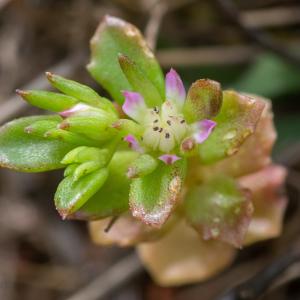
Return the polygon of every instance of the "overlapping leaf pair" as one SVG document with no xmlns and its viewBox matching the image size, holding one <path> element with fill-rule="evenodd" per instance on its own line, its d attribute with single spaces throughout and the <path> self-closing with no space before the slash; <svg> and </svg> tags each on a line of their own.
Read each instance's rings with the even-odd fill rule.
<svg viewBox="0 0 300 300">
<path fill-rule="evenodd" d="M 65 167 L 64 178 L 58 187 L 55 197 L 55 204 L 62 217 L 90 220 L 120 216 L 119 220 L 108 234 L 103 234 L 104 220 L 92 224 L 92 237 L 100 243 L 117 243 L 121 245 L 129 245 L 160 238 L 159 242 L 139 246 L 141 257 L 161 284 L 177 284 L 199 280 L 211 275 L 229 262 L 233 256 L 229 246 L 227 260 L 219 264 L 213 258 L 203 264 L 206 255 L 212 252 L 208 248 L 218 254 L 224 241 L 238 248 L 247 243 L 279 234 L 285 199 L 276 195 L 276 191 L 283 181 L 285 173 L 281 167 L 271 166 L 269 156 L 275 138 L 269 104 L 266 100 L 232 91 L 222 91 L 220 84 L 208 79 L 197 80 L 186 92 L 180 76 L 172 69 L 164 77 L 159 65 L 140 33 L 134 26 L 116 18 L 106 16 L 92 40 L 92 58 L 88 68 L 91 74 L 110 94 L 115 99 L 115 104 L 84 85 L 47 72 L 48 81 L 62 93 L 39 91 L 17 91 L 25 100 L 38 107 L 58 113 L 58 115 L 29 117 L 13 121 L 2 127 L 0 134 L 0 161 L 2 166 L 26 172 L 41 172 Z M 253 182 L 267 172 L 269 177 L 258 188 Z M 168 252 L 178 240 L 178 247 L 171 256 Z M 169 268 L 178 264 L 180 272 L 169 272 Z M 213 239 L 220 242 L 202 242 L 200 234 L 204 240 Z M 195 253 L 195 249 L 203 249 L 202 256 Z M 183 222 L 184 218 L 192 227 L 188 228 Z M 185 262 L 193 256 L 193 264 Z M 157 246 L 161 254 L 157 257 Z"/>
</svg>

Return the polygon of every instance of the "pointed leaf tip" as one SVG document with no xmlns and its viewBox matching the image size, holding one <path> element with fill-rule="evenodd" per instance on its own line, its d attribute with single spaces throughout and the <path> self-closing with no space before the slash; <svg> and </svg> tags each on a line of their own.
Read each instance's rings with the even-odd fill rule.
<svg viewBox="0 0 300 300">
<path fill-rule="evenodd" d="M 186 93 L 185 88 L 181 79 L 177 72 L 173 69 L 171 67 L 171 69 L 166 75 L 165 82 L 166 88 L 165 86 L 166 92 L 166 98 L 171 101 L 175 103 L 178 108 L 181 109 L 184 103 L 186 97 Z"/>
</svg>

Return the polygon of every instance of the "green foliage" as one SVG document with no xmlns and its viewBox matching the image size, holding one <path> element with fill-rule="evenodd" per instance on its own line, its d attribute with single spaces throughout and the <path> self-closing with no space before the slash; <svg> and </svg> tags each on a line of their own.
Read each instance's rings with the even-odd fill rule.
<svg viewBox="0 0 300 300">
<path fill-rule="evenodd" d="M 131 151 L 119 151 L 114 154 L 108 166 L 109 174 L 108 178 L 100 190 L 93 196 L 77 211 L 68 217 L 71 218 L 89 220 L 109 217 L 110 216 L 116 216 L 128 210 L 128 200 L 130 180 L 126 177 L 126 172 L 130 164 L 137 158 L 138 154 Z"/>
<path fill-rule="evenodd" d="M 88 104 L 92 106 L 98 107 L 104 110 L 108 110 L 115 114 L 116 114 L 116 110 L 110 101 L 103 97 L 102 97 L 92 89 L 89 87 L 72 80 L 66 79 L 60 76 L 47 72 L 46 74 L 48 79 L 52 86 L 56 88 L 65 94 L 76 98 L 80 101 Z"/>
<path fill-rule="evenodd" d="M 151 173 L 156 169 L 158 165 L 158 161 L 150 155 L 146 154 L 142 154 L 130 165 L 127 172 L 127 176 L 130 178 L 142 177 L 147 175 Z"/>
<path fill-rule="evenodd" d="M 161 69 L 153 54 L 146 44 L 139 30 L 131 24 L 127 23 L 120 19 L 111 16 L 107 16 L 100 24 L 91 42 L 92 57 L 88 69 L 91 75 L 111 94 L 115 101 L 122 104 L 124 99 L 121 93 L 122 90 L 131 90 L 131 86 L 122 71 L 118 61 L 118 55 L 122 53 L 137 63 L 144 75 L 157 89 L 162 98 L 164 95 L 164 83 Z"/>
<path fill-rule="evenodd" d="M 69 109 L 73 106 L 79 102 L 76 98 L 62 94 L 47 91 L 29 90 L 25 91 L 17 90 L 17 93 L 25 100 L 32 105 L 42 109 L 49 110 L 53 112 L 60 112 Z"/>
<path fill-rule="evenodd" d="M 59 116 L 35 116 L 33 117 L 28 117 L 22 118 L 12 121 L 1 127 L 0 132 L 0 166 L 9 168 L 24 172 L 39 172 L 62 168 L 61 160 L 67 152 L 68 152 L 75 146 L 62 140 L 56 140 L 46 139 L 33 134 L 31 135 L 24 130 L 33 123 L 37 121 L 55 121 L 59 122 L 60 118 Z"/>
<path fill-rule="evenodd" d="M 70 175 L 63 179 L 59 185 L 56 192 L 55 197 L 55 204 L 57 209 L 62 217 L 65 218 L 70 214 L 77 210 L 86 202 L 99 190 L 106 180 L 108 176 L 108 169 L 104 168 L 97 171 L 91 173 L 78 179 L 76 176 Z"/>
<path fill-rule="evenodd" d="M 133 90 L 139 93 L 144 97 L 146 104 L 150 107 L 154 106 L 159 105 L 163 102 L 163 99 L 159 92 L 153 83 L 146 77 L 144 73 L 135 62 L 125 55 L 119 54 L 119 63 L 122 70 Z"/>
</svg>

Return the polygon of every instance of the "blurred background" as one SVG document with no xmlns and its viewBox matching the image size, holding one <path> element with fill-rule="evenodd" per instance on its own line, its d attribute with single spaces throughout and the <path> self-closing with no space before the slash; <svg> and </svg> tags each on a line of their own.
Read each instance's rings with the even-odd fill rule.
<svg viewBox="0 0 300 300">
<path fill-rule="evenodd" d="M 39 112 L 14 95 L 15 88 L 48 88 L 43 71 L 51 71 L 87 84 L 104 93 L 88 75 L 85 67 L 89 58 L 89 41 L 102 17 L 106 14 L 118 16 L 135 24 L 144 32 L 165 71 L 172 67 L 176 68 L 188 87 L 195 79 L 207 77 L 221 82 L 224 87 L 262 95 L 272 99 L 278 138 L 274 153 L 274 159 L 288 167 L 289 171 L 286 188 L 290 201 L 282 238 L 252 246 L 241 252 L 232 267 L 208 282 L 181 288 L 161 288 L 155 285 L 135 259 L 131 249 L 104 248 L 93 245 L 89 239 L 85 222 L 62 221 L 54 209 L 53 194 L 62 174 L 58 171 L 41 174 L 21 174 L 2 169 L 0 173 L 0 300 L 58 299 L 79 300 L 110 299 L 127 300 L 218 299 L 219 295 L 255 274 L 260 282 L 267 280 L 265 274 L 257 273 L 272 261 L 275 269 L 281 267 L 278 257 L 289 256 L 289 248 L 296 249 L 300 253 L 300 80 L 300 0 L 214 0 L 53 0 L 0 0 L 0 120 L 1 124 L 12 118 Z M 300 265 L 287 263 L 276 279 L 270 280 L 270 288 L 262 299 L 300 299 Z M 225 299 L 255 299 L 244 297 Z"/>
</svg>

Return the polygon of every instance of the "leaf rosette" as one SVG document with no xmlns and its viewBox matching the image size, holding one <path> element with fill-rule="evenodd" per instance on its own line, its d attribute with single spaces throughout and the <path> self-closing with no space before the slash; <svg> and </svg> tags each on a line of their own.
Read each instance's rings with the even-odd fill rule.
<svg viewBox="0 0 300 300">
<path fill-rule="evenodd" d="M 272 123 L 271 105 L 268 101 L 257 96 L 242 94 L 235 91 L 223 91 L 220 83 L 209 79 L 198 79 L 186 90 L 182 80 L 173 68 L 164 76 L 159 64 L 136 27 L 118 18 L 106 16 L 99 26 L 91 42 L 91 60 L 88 66 L 89 73 L 111 95 L 113 102 L 101 96 L 90 87 L 51 73 L 46 74 L 50 84 L 60 92 L 29 90 L 16 92 L 28 103 L 57 114 L 21 118 L 8 123 L 0 129 L 0 165 L 24 172 L 39 172 L 64 168 L 64 178 L 59 185 L 54 198 L 56 207 L 63 218 L 93 221 L 90 225 L 93 241 L 102 244 L 133 245 L 148 241 L 152 242 L 138 246 L 140 257 L 156 280 L 162 285 L 176 285 L 202 280 L 214 274 L 230 263 L 234 256 L 234 247 L 238 248 L 255 241 L 277 236 L 280 230 L 286 199 L 278 194 L 285 177 L 284 169 L 271 163 L 270 154 L 276 136 Z M 111 218 L 118 221 L 108 233 L 103 231 Z"/>
</svg>

